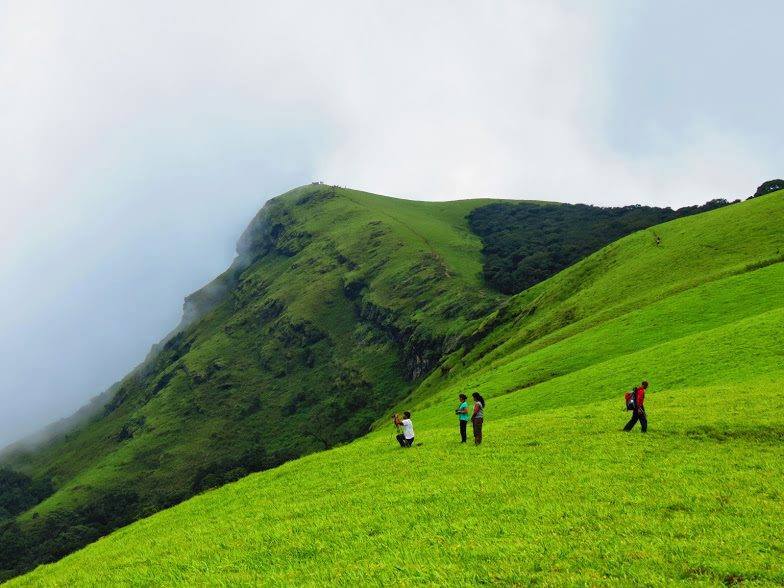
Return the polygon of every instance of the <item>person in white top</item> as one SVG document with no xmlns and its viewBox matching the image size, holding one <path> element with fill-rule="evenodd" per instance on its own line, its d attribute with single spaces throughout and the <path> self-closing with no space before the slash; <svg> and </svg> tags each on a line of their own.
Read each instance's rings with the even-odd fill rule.
<svg viewBox="0 0 784 588">
<path fill-rule="evenodd" d="M 397 434 L 396 438 L 400 445 L 400 446 L 404 448 L 413 446 L 414 440 L 414 430 L 410 412 L 404 411 L 402 420 L 398 414 L 393 415 L 393 421 L 399 432 L 402 427 L 402 433 Z"/>
</svg>

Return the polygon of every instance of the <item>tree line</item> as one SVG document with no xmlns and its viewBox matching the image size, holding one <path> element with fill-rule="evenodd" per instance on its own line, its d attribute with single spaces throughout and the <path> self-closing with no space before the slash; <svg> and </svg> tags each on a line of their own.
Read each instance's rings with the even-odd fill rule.
<svg viewBox="0 0 784 588">
<path fill-rule="evenodd" d="M 722 207 L 731 203 L 725 199 L 714 199 L 700 206 L 688 206 L 677 210 L 637 205 L 621 207 L 604 207 L 580 204 L 550 204 L 522 202 L 494 203 L 473 210 L 468 217 L 470 228 L 482 239 L 484 260 L 483 271 L 486 283 L 506 294 L 516 294 L 548 278 L 623 236 L 668 221 Z"/>
</svg>

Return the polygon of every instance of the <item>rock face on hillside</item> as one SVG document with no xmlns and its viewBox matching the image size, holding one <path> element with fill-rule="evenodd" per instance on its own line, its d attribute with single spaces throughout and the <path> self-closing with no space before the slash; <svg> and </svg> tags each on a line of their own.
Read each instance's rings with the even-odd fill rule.
<svg viewBox="0 0 784 588">
<path fill-rule="evenodd" d="M 291 254 L 291 250 L 285 246 L 278 246 L 286 229 L 286 223 L 291 224 L 292 220 L 284 204 L 272 198 L 265 204 L 240 237 L 236 246 L 237 256 L 228 270 L 200 289 L 186 297 L 183 306 L 183 315 L 180 329 L 188 326 L 221 304 L 234 288 L 238 285 L 241 274 L 255 261 L 274 252 L 285 255 Z"/>
</svg>

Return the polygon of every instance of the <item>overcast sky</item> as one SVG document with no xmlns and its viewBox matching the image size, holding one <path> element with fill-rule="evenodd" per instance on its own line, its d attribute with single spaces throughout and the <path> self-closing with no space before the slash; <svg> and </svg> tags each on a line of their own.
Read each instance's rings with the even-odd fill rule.
<svg viewBox="0 0 784 588">
<path fill-rule="evenodd" d="M 268 197 L 315 179 L 392 195 L 429 199 L 495 196 L 612 204 L 644 203 L 676 206 L 750 194 L 761 181 L 784 175 L 782 50 L 777 28 L 784 19 L 784 2 L 772 1 L 456 2 L 263 2 L 0 0 L 0 446 L 68 414 L 125 374 L 179 319 L 183 298 L 229 265 L 239 232 Z"/>
</svg>

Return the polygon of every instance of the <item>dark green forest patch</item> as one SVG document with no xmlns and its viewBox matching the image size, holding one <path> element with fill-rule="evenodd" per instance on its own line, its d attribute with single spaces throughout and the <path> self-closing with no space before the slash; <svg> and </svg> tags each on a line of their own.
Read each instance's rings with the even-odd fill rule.
<svg viewBox="0 0 784 588">
<path fill-rule="evenodd" d="M 482 238 L 484 259 L 483 273 L 487 284 L 506 294 L 516 294 L 556 274 L 619 238 L 664 222 L 726 206 L 730 203 L 724 199 L 714 199 L 703 205 L 684 207 L 677 210 L 637 205 L 622 207 L 603 207 L 580 204 L 545 204 L 529 202 L 494 203 L 474 209 L 468 216 L 470 229 Z M 662 245 L 655 233 L 652 237 L 656 245 Z"/>
</svg>

